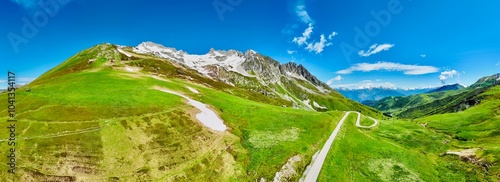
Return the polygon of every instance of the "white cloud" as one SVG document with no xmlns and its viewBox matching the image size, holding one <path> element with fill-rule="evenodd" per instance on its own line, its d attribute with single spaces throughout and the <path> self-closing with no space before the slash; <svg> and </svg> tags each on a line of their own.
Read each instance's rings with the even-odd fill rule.
<svg viewBox="0 0 500 182">
<path fill-rule="evenodd" d="M 313 23 L 313 22 L 312 18 L 311 18 L 306 10 L 306 6 L 304 4 L 300 3 L 298 3 L 300 4 L 295 7 L 295 11 L 300 21 L 304 22 L 305 23 Z"/>
<path fill-rule="evenodd" d="M 301 37 L 295 37 L 293 40 L 293 42 L 298 44 L 300 46 L 304 44 L 307 44 L 307 41 L 310 37 L 313 32 L 314 27 L 313 26 L 311 22 L 308 27 L 304 32 L 303 32 Z"/>
<path fill-rule="evenodd" d="M 383 44 L 379 45 L 377 44 L 373 44 L 367 51 L 361 50 L 358 54 L 363 57 L 367 57 L 378 53 L 382 51 L 387 51 L 393 47 L 394 47 L 394 44 Z"/>
<path fill-rule="evenodd" d="M 333 38 L 334 37 L 339 34 L 336 32 L 332 32 L 328 37 L 329 40 L 332 40 Z"/>
<path fill-rule="evenodd" d="M 7 83 L 7 80 L 0 80 L 0 83 Z"/>
<path fill-rule="evenodd" d="M 460 75 L 460 73 L 459 72 L 455 70 L 450 70 L 452 71 L 446 71 L 442 72 L 440 76 L 439 77 L 440 81 L 444 84 L 446 83 L 446 80 L 451 79 L 455 77 L 459 77 Z"/>
<path fill-rule="evenodd" d="M 358 89 L 364 89 L 379 88 L 396 89 L 396 86 L 393 84 L 389 82 L 384 82 L 386 83 L 366 83 L 359 86 L 358 85 Z"/>
<path fill-rule="evenodd" d="M 332 43 L 327 41 L 324 35 L 323 34 L 320 36 L 320 40 L 319 42 L 315 42 L 313 43 L 307 44 L 306 50 L 310 52 L 316 52 L 314 53 L 318 54 L 322 52 L 323 52 L 324 48 L 332 45 Z"/>
<path fill-rule="evenodd" d="M 295 7 L 295 12 L 301 22 L 308 24 L 308 27 L 304 31 L 300 37 L 294 37 L 293 42 L 300 46 L 305 46 L 305 50 L 309 52 L 314 52 L 318 54 L 323 52 L 325 47 L 334 45 L 327 40 L 332 40 L 339 33 L 333 32 L 327 36 L 323 34 L 320 35 L 320 40 L 317 42 L 313 41 L 309 41 L 314 30 L 313 23 L 314 25 L 314 20 L 310 17 L 307 11 L 306 12 L 305 0 L 298 0 Z M 286 31 L 282 31 L 282 33 L 287 34 L 294 32 L 288 29 Z"/>
<path fill-rule="evenodd" d="M 426 58 L 428 56 L 424 54 L 419 55 L 423 58 Z"/>
<path fill-rule="evenodd" d="M 333 85 L 329 85 L 333 88 L 342 89 L 369 89 L 378 88 L 393 89 L 397 89 L 396 85 L 392 83 L 388 82 L 381 82 L 377 83 L 369 82 L 361 82 L 359 83 L 347 84 Z"/>
<path fill-rule="evenodd" d="M 295 54 L 297 52 L 293 50 L 287 50 L 287 53 L 291 55 Z"/>
<path fill-rule="evenodd" d="M 350 74 L 356 71 L 368 72 L 375 71 L 385 70 L 388 71 L 401 71 L 405 73 L 403 74 L 410 75 L 420 75 L 439 72 L 438 68 L 431 66 L 406 65 L 404 64 L 388 62 L 379 62 L 374 64 L 368 63 L 361 63 L 354 65 L 347 69 L 338 71 L 337 74 Z"/>
<path fill-rule="evenodd" d="M 338 76 L 327 81 L 327 85 L 331 85 L 335 82 L 337 82 L 343 80 L 343 79 L 339 74 Z"/>
<path fill-rule="evenodd" d="M 332 43 L 327 40 L 324 34 L 320 35 L 320 41 L 318 42 L 313 42 L 309 43 L 308 41 L 310 38 L 313 32 L 314 28 L 312 23 L 310 23 L 308 27 L 309 28 L 306 28 L 301 37 L 294 37 L 293 42 L 300 46 L 305 45 L 305 49 L 309 52 L 314 52 L 317 54 L 323 52 L 324 48 L 329 46 L 333 45 Z"/>
</svg>

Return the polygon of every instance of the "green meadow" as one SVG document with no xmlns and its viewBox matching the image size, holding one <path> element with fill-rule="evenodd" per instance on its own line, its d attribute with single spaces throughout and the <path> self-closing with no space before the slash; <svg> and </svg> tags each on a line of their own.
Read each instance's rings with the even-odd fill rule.
<svg viewBox="0 0 500 182">
<path fill-rule="evenodd" d="M 306 111 L 282 107 L 280 101 L 262 102 L 264 98 L 245 90 L 223 84 L 213 83 L 197 78 L 192 82 L 188 82 L 176 76 L 166 77 L 167 66 L 153 78 L 146 71 L 149 67 L 140 63 L 144 58 L 136 60 L 119 60 L 120 65 L 143 65 L 143 72 L 132 73 L 125 71 L 122 66 L 100 63 L 96 66 L 89 66 L 75 60 L 86 62 L 87 58 L 100 55 L 97 50 L 112 49 L 104 45 L 83 52 L 43 75 L 25 88 L 31 88 L 31 93 L 21 89 L 17 90 L 18 146 L 18 172 L 14 179 L 25 181 L 62 181 L 66 180 L 101 181 L 133 181 L 139 179 L 158 181 L 249 181 L 262 178 L 271 180 L 291 156 L 298 156 L 302 159 L 297 166 L 299 173 L 292 178 L 297 179 L 308 164 L 313 154 L 320 149 L 342 115 L 341 111 L 320 112 Z M 214 132 L 201 125 L 192 115 L 193 108 L 180 97 L 153 89 L 156 86 L 176 91 L 211 106 L 221 117 L 229 128 L 227 132 Z M 0 179 L 4 181 L 12 177 L 6 173 L 7 165 L 0 165 Z M 2 127 L 6 126 L 6 109 L 0 109 L 2 116 Z M 197 89 L 201 94 L 192 93 L 187 86 Z M 0 146 L 7 149 L 7 141 L 1 140 Z M 6 102 L 0 104 L 0 108 L 7 108 Z M 7 155 L 7 150 L 1 150 L 2 154 Z M 210 86 L 199 82 L 209 82 Z M 4 92 L 0 97 L 7 98 Z M 104 53 L 102 59 L 108 59 Z"/>
<path fill-rule="evenodd" d="M 271 182 L 277 172 L 292 158 L 300 158 L 294 165 L 294 172 L 286 181 L 298 181 L 315 153 L 320 150 L 346 111 L 360 111 L 363 115 L 360 125 L 369 126 L 374 123 L 369 117 L 380 120 L 379 126 L 369 129 L 359 129 L 355 125 L 357 115 L 351 113 L 332 147 L 321 172 L 319 181 L 500 181 L 498 163 L 500 155 L 499 142 L 500 87 L 493 88 L 482 94 L 482 103 L 459 113 L 444 114 L 410 120 L 393 120 L 383 117 L 379 111 L 348 100 L 337 92 L 326 94 L 310 94 L 304 95 L 329 109 L 321 112 L 293 109 L 290 102 L 280 98 L 271 98 L 241 87 L 236 87 L 201 76 L 192 70 L 149 55 L 136 55 L 129 57 L 116 53 L 115 46 L 103 44 L 81 52 L 16 92 L 17 120 L 17 175 L 7 175 L 8 165 L 0 162 L 0 181 L 135 181 L 139 179 L 145 181 L 254 181 L 264 179 Z M 198 112 L 181 97 L 154 89 L 159 87 L 169 89 L 206 104 L 220 116 L 228 127 L 226 132 L 215 132 L 202 125 L 194 116 Z M 443 155 L 449 150 L 471 149 L 477 149 L 477 158 L 492 165 L 488 168 L 460 160 L 459 156 Z M 7 102 L 0 102 L 0 127 L 7 128 Z M 6 135 L 0 138 L 1 155 L 8 156 Z M 299 87 L 292 82 L 282 83 L 288 88 Z M 286 94 L 286 90 L 277 84 L 277 93 Z M 312 89 L 316 88 L 301 81 L 300 86 Z M 139 71 L 127 71 L 126 67 L 140 68 Z M 0 98 L 7 100 L 7 93 L 1 93 Z M 191 92 L 188 87 L 198 90 L 199 94 Z"/>
<path fill-rule="evenodd" d="M 500 156 L 499 146 L 500 110 L 500 87 L 497 86 L 482 94 L 483 100 L 481 104 L 461 112 L 438 115 L 412 120 L 382 120 L 377 127 L 370 129 L 360 129 L 355 126 L 356 116 L 351 114 L 333 145 L 320 176 L 319 181 L 500 181 L 500 171 L 498 167 L 498 160 Z M 465 149 L 478 149 L 475 157 L 484 164 L 490 164 L 488 168 L 479 164 L 474 164 L 454 155 L 444 155 L 448 151 L 460 151 Z M 362 118 L 362 125 L 370 125 L 369 121 Z"/>
</svg>

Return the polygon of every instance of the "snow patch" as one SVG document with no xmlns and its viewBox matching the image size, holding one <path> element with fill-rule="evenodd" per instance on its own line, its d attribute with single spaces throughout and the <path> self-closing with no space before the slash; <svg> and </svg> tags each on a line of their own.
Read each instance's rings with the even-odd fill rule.
<svg viewBox="0 0 500 182">
<path fill-rule="evenodd" d="M 317 102 L 313 101 L 313 103 L 314 107 L 322 109 L 327 109 L 327 107 L 319 105 Z"/>
<path fill-rule="evenodd" d="M 139 68 L 129 67 L 127 67 L 129 66 L 125 67 L 125 70 L 129 72 L 135 73 L 139 72 L 140 69 Z"/>
<path fill-rule="evenodd" d="M 197 94 L 201 93 L 199 91 L 191 87 L 187 86 L 185 87 L 187 88 L 192 92 Z"/>
<path fill-rule="evenodd" d="M 286 74 L 292 77 L 300 80 L 307 81 L 309 82 L 307 79 L 302 76 L 295 73 L 286 72 Z"/>
<path fill-rule="evenodd" d="M 477 149 L 464 149 L 466 150 L 458 151 L 452 151 L 450 150 L 445 153 L 448 155 L 456 155 L 462 157 L 467 157 L 476 156 Z"/>
<path fill-rule="evenodd" d="M 316 110 L 310 105 L 311 100 L 307 99 L 309 100 L 302 101 L 305 106 L 309 109 L 314 110 L 312 111 Z"/>
<path fill-rule="evenodd" d="M 196 118 L 205 126 L 213 130 L 218 131 L 226 131 L 227 127 L 224 123 L 224 121 L 219 118 L 216 113 L 207 107 L 207 105 L 202 103 L 198 101 L 193 100 L 190 98 L 184 95 L 168 90 L 160 88 L 157 88 L 157 90 L 176 95 L 188 100 L 188 104 L 189 104 L 195 107 L 201 111 L 201 113 L 197 114 L 196 113 Z"/>
<path fill-rule="evenodd" d="M 117 48 L 118 51 L 123 54 L 127 56 L 128 57 L 132 57 L 132 55 L 122 50 L 121 48 Z"/>
<path fill-rule="evenodd" d="M 212 49 L 209 53 L 202 55 L 191 55 L 183 51 L 179 51 L 173 48 L 168 48 L 161 45 L 150 42 L 145 42 L 134 48 L 133 51 L 137 53 L 146 54 L 153 54 L 159 57 L 171 60 L 185 65 L 192 69 L 196 70 L 205 76 L 209 76 L 209 70 L 206 69 L 206 67 L 211 66 L 217 66 L 221 67 L 226 68 L 226 70 L 235 72 L 240 74 L 244 76 L 250 77 L 251 75 L 244 70 L 241 66 L 244 61 L 246 60 L 245 56 L 241 53 L 233 50 L 229 51 L 216 51 Z"/>
</svg>

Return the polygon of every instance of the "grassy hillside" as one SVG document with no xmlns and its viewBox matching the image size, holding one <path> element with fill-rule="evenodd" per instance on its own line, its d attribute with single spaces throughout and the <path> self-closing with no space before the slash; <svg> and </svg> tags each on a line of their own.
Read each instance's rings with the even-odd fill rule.
<svg viewBox="0 0 500 182">
<path fill-rule="evenodd" d="M 449 91 L 447 92 L 436 92 L 432 93 L 420 94 L 410 96 L 398 97 L 388 97 L 375 102 L 366 102 L 370 106 L 385 112 L 391 113 L 397 115 L 406 110 L 414 107 L 419 106 L 430 103 L 436 100 L 448 97 L 460 93 L 459 91 Z"/>
<path fill-rule="evenodd" d="M 24 181 L 131 181 L 137 179 L 159 181 L 252 181 L 263 178 L 270 180 L 291 157 L 298 156 L 301 160 L 295 165 L 297 174 L 301 174 L 315 152 L 320 148 L 336 125 L 343 113 L 339 111 L 315 112 L 281 107 L 290 103 L 278 98 L 272 99 L 261 94 L 235 87 L 200 76 L 193 71 L 165 60 L 143 55 L 126 56 L 117 52 L 114 45 L 103 44 L 81 52 L 26 86 L 31 92 L 21 89 L 17 91 L 18 144 L 17 148 L 18 172 L 14 179 Z M 227 132 L 214 132 L 201 125 L 193 115 L 197 112 L 180 97 L 153 89 L 155 86 L 167 88 L 209 105 L 219 114 L 229 128 Z M 329 96 L 317 96 L 320 103 L 339 110 L 361 110 L 368 114 L 377 112 L 333 93 Z M 5 127 L 7 102 L 0 104 L 1 127 Z M 0 179 L 5 182 L 12 177 L 7 174 L 7 165 L 0 165 Z M 0 147 L 7 148 L 6 138 L 0 138 Z M 201 94 L 192 93 L 187 86 L 197 89 Z M 292 175 L 289 180 L 297 179 L 301 175 Z M 8 155 L 6 150 L 1 150 L 2 155 Z M 7 94 L 3 93 L 0 97 L 7 99 Z M 135 71 L 126 70 L 129 68 L 140 69 Z"/>
<path fill-rule="evenodd" d="M 427 123 L 429 127 L 439 132 L 447 134 L 459 141 L 454 147 L 458 149 L 467 149 L 474 148 L 479 149 L 476 157 L 484 160 L 483 162 L 494 165 L 488 169 L 490 174 L 497 176 L 500 176 L 500 168 L 498 167 L 500 156 L 500 150 L 499 146 L 500 138 L 500 86 L 497 86 L 480 95 L 480 96 L 484 98 L 480 105 L 471 108 L 462 112 L 436 115 L 415 120 L 420 123 Z"/>
<path fill-rule="evenodd" d="M 356 115 L 351 115 L 346 122 L 338 138 L 333 144 L 320 175 L 319 181 L 496 181 L 500 180 L 500 176 L 498 176 L 498 169 L 494 167 L 489 170 L 489 174 L 484 167 L 467 162 L 462 161 L 460 157 L 449 155 L 442 155 L 449 150 L 453 150 L 459 148 L 464 147 L 463 141 L 457 140 L 451 135 L 423 127 L 417 123 L 406 121 L 394 120 L 382 121 L 376 128 L 370 129 L 360 129 L 355 126 Z M 495 146 L 494 141 L 498 142 L 497 139 L 492 141 L 487 142 L 486 146 Z M 477 147 L 482 145 L 474 145 Z M 489 151 L 488 155 L 492 155 Z"/>
<path fill-rule="evenodd" d="M 452 113 L 468 109 L 469 108 L 480 103 L 483 99 L 481 93 L 486 91 L 491 87 L 483 87 L 485 88 L 468 89 L 461 92 L 457 94 L 449 96 L 434 100 L 428 103 L 414 105 L 414 106 L 399 113 L 398 116 L 404 118 L 416 118 L 434 115 L 435 114 Z"/>
<path fill-rule="evenodd" d="M 420 94 L 404 97 L 388 97 L 379 101 L 371 102 L 365 102 L 365 104 L 389 114 L 402 118 L 417 118 L 429 116 L 437 114 L 452 113 L 465 110 L 480 103 L 483 98 L 481 94 L 487 91 L 491 88 L 497 85 L 500 85 L 500 74 L 496 74 L 494 75 L 482 78 L 468 88 L 463 89 L 461 85 L 452 85 L 443 87 L 437 90 L 453 88 L 459 90 L 452 90 Z"/>
</svg>

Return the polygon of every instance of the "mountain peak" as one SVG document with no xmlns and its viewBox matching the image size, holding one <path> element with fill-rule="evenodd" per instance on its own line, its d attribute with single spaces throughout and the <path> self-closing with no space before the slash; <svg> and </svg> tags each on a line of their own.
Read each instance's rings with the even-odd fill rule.
<svg viewBox="0 0 500 182">
<path fill-rule="evenodd" d="M 248 49 L 245 53 L 245 56 L 249 56 L 254 55 L 260 54 L 259 53 L 251 49 L 249 51 Z"/>
<path fill-rule="evenodd" d="M 427 93 L 441 92 L 443 91 L 458 90 L 466 88 L 467 87 L 461 86 L 463 85 L 456 83 L 458 84 L 447 85 L 440 87 L 429 92 Z"/>
<path fill-rule="evenodd" d="M 470 88 L 471 88 L 487 87 L 495 85 L 500 85 L 500 73 L 498 73 L 493 75 L 485 77 L 484 77 L 478 80 L 477 82 L 470 86 Z"/>
</svg>

